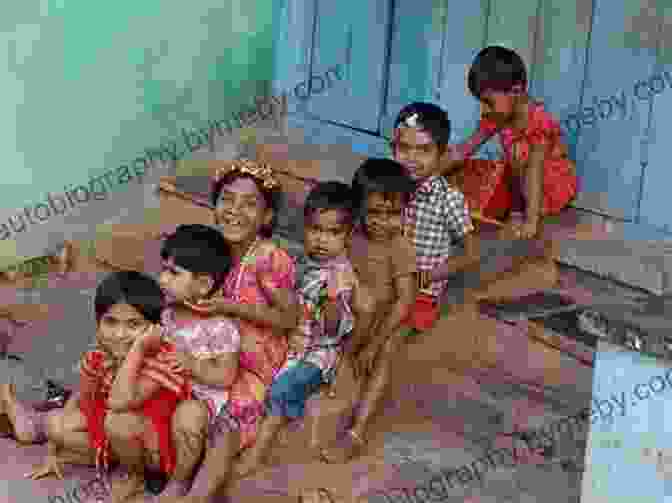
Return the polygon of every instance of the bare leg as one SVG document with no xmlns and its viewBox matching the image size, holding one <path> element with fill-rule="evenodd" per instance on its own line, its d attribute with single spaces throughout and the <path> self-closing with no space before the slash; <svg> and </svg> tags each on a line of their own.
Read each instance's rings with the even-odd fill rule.
<svg viewBox="0 0 672 503">
<path fill-rule="evenodd" d="M 185 500 L 196 503 L 215 503 L 215 497 L 219 489 L 225 487 L 230 481 L 232 470 L 233 460 L 240 450 L 240 433 L 223 427 L 216 430 L 209 439 L 204 461 L 196 475 L 191 488 Z"/>
<path fill-rule="evenodd" d="M 43 412 L 38 412 L 23 404 L 16 398 L 14 385 L 8 384 L 0 384 L 0 399 L 4 411 L 14 433 L 15 438 L 21 443 L 28 444 L 44 442 L 46 439 L 45 422 L 47 413 Z"/>
<path fill-rule="evenodd" d="M 235 474 L 241 477 L 250 475 L 258 469 L 265 461 L 279 431 L 288 424 L 289 420 L 285 416 L 279 415 L 268 415 L 260 426 L 260 430 L 255 444 L 243 453 L 239 461 L 234 468 Z"/>
<path fill-rule="evenodd" d="M 188 400 L 180 403 L 173 416 L 172 427 L 173 435 L 176 451 L 176 467 L 168 484 L 161 493 L 159 501 L 166 502 L 185 496 L 188 491 L 190 482 L 199 463 L 203 457 L 206 447 L 209 413 L 205 404 L 196 400 Z"/>
<path fill-rule="evenodd" d="M 111 444 L 112 450 L 118 458 L 125 472 L 124 478 L 112 482 L 112 502 L 121 503 L 144 494 L 145 450 L 143 436 L 147 422 L 141 415 L 130 413 L 108 413 L 105 420 L 105 429 Z"/>
<path fill-rule="evenodd" d="M 329 463 L 345 463 L 354 456 L 359 447 L 363 446 L 367 426 L 369 421 L 374 414 L 384 394 L 385 388 L 389 380 L 390 364 L 394 355 L 398 350 L 402 342 L 398 334 L 394 334 L 383 343 L 376 358 L 372 375 L 365 386 L 355 418 L 353 426 L 345 437 L 338 442 L 339 445 L 332 444 L 332 446 L 322 450 L 322 458 Z"/>
<path fill-rule="evenodd" d="M 375 299 L 367 289 L 360 284 L 354 289 L 353 304 L 355 319 L 354 328 L 352 338 L 352 347 L 355 352 L 363 346 L 369 338 L 369 333 L 373 325 L 376 312 Z"/>
<path fill-rule="evenodd" d="M 90 445 L 86 425 L 86 419 L 79 410 L 69 412 L 62 410 L 57 410 L 48 414 L 46 422 L 47 435 L 50 441 L 54 442 L 57 448 L 57 454 L 60 461 L 64 463 L 83 465 L 95 465 L 95 451 Z"/>
</svg>

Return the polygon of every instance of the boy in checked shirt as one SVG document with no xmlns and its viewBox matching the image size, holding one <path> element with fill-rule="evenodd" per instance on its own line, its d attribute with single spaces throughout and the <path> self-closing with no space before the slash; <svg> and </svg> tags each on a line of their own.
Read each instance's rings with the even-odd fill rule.
<svg viewBox="0 0 672 503">
<path fill-rule="evenodd" d="M 412 335 L 431 329 L 439 318 L 439 301 L 450 282 L 451 276 L 477 263 L 480 259 L 476 245 L 470 212 L 463 193 L 441 176 L 441 160 L 447 150 L 450 133 L 450 122 L 446 113 L 436 105 L 425 103 L 412 103 L 403 108 L 395 121 L 395 127 L 391 143 L 394 159 L 405 167 L 409 176 L 415 180 L 417 187 L 403 213 L 403 233 L 415 246 L 417 263 L 419 292 L 408 323 L 411 327 L 405 335 Z"/>
</svg>

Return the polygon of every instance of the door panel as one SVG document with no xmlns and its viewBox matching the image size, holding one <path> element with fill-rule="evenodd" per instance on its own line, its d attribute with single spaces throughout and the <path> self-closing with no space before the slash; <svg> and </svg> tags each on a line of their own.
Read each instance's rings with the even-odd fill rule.
<svg viewBox="0 0 672 503">
<path fill-rule="evenodd" d="M 535 62 L 531 77 L 530 95 L 544 101 L 546 109 L 555 115 L 561 122 L 570 151 L 570 157 L 575 158 L 576 146 L 579 130 L 566 120 L 570 110 L 576 110 L 580 105 L 585 77 L 586 52 L 592 17 L 592 0 L 541 0 L 540 12 L 534 58 Z"/>
<path fill-rule="evenodd" d="M 320 93 L 315 88 L 325 84 L 318 79 L 312 78 L 310 84 L 313 89 L 307 107 L 308 113 L 318 118 L 377 133 L 381 113 L 386 75 L 386 55 L 391 1 L 387 0 L 315 0 L 316 22 L 312 55 L 311 76 L 325 76 L 328 70 L 339 64 L 344 75 L 340 83 Z"/>
<path fill-rule="evenodd" d="M 573 110 L 568 119 L 580 126 L 581 132 L 578 138 L 576 151 L 577 171 L 581 179 L 581 189 L 577 202 L 577 206 L 624 219 L 634 219 L 639 196 L 644 149 L 647 138 L 646 132 L 650 115 L 648 104 L 635 98 L 634 94 L 636 81 L 651 76 L 655 63 L 655 49 L 650 42 L 646 42 L 647 30 L 642 30 L 635 21 L 641 12 L 640 0 L 626 0 L 615 2 L 608 0 L 595 0 L 593 24 L 589 51 L 585 89 L 580 110 Z"/>
<path fill-rule="evenodd" d="M 396 3 L 395 8 L 391 41 L 389 79 L 385 113 L 381 122 L 381 131 L 384 136 L 390 137 L 395 118 L 402 107 L 414 101 L 437 102 L 438 98 L 436 91 L 440 76 L 442 43 L 444 36 L 448 0 L 419 0 L 411 1 L 405 0 Z"/>
<path fill-rule="evenodd" d="M 468 70 L 475 56 L 483 47 L 486 40 L 487 32 L 488 0 L 477 0 L 466 2 L 459 0 L 449 0 L 447 9 L 445 34 L 441 60 L 442 64 L 439 80 L 439 94 L 438 99 L 441 104 L 448 112 L 452 125 L 452 143 L 459 142 L 477 126 L 479 113 L 479 105 L 475 98 L 468 93 L 466 80 Z M 488 145 L 490 149 L 497 148 L 493 145 Z M 484 149 L 482 148 L 479 156 L 483 155 Z"/>
<path fill-rule="evenodd" d="M 310 73 L 312 35 L 315 18 L 315 0 L 280 0 L 279 16 L 277 20 L 276 35 L 276 55 L 274 89 L 276 95 L 288 92 L 288 113 L 305 112 L 307 101 L 297 100 L 293 94 L 295 86 L 307 80 Z"/>
<path fill-rule="evenodd" d="M 644 159 L 643 191 L 640 206 L 640 215 L 642 223 L 648 224 L 672 233 L 672 200 L 671 196 L 672 172 L 669 167 L 670 163 L 669 137 L 672 130 L 672 119 L 669 114 L 672 109 L 672 28 L 669 23 L 672 19 L 672 0 L 658 0 L 657 5 L 658 9 L 649 11 L 653 19 L 649 19 L 647 23 L 655 33 L 657 42 L 657 58 L 655 70 L 652 75 L 641 75 L 641 80 L 647 81 L 647 85 L 641 84 L 639 93 L 642 97 L 651 96 L 651 100 L 642 102 L 651 104 L 651 118 L 646 155 Z"/>
</svg>

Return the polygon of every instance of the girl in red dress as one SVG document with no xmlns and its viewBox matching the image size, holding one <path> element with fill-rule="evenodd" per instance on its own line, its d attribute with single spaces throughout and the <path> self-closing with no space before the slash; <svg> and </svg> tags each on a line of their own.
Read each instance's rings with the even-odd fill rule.
<svg viewBox="0 0 672 503">
<path fill-rule="evenodd" d="M 48 453 L 44 464 L 28 476 L 35 479 L 54 474 L 62 478 L 60 463 L 95 465 L 101 475 L 106 472 L 111 461 L 121 461 L 128 476 L 112 484 L 112 495 L 117 502 L 144 493 L 144 466 L 148 466 L 171 474 L 176 458 L 171 435 L 171 419 L 178 402 L 189 397 L 191 393 L 186 373 L 171 363 L 175 348 L 163 339 L 160 324 L 163 296 L 156 280 L 135 271 L 125 271 L 111 274 L 98 285 L 95 298 L 95 310 L 97 325 L 95 348 L 82 356 L 80 390 L 66 404 L 64 408 L 46 413 L 38 413 L 29 409 L 17 400 L 11 386 L 7 384 L 0 385 L 0 399 L 17 438 L 24 443 L 48 442 Z M 135 473 L 125 460 L 133 454 L 122 438 L 109 431 L 109 419 L 113 416 L 121 416 L 137 410 L 142 421 L 142 431 L 131 440 L 138 444 L 142 465 Z"/>
<path fill-rule="evenodd" d="M 453 161 L 465 161 L 465 192 L 472 208 L 480 210 L 485 216 L 498 217 L 517 213 L 525 215 L 523 221 L 515 224 L 517 237 L 531 238 L 537 235 L 541 217 L 556 214 L 570 203 L 577 193 L 577 181 L 574 162 L 567 158 L 568 150 L 563 140 L 559 121 L 545 109 L 543 103 L 531 99 L 527 93 L 527 74 L 524 62 L 515 51 L 499 46 L 490 46 L 480 51 L 469 70 L 468 85 L 470 93 L 481 102 L 481 118 L 479 129 L 464 143 L 453 149 Z M 484 143 L 497 133 L 504 151 L 504 159 L 500 161 L 473 161 L 468 158 Z M 447 172 L 454 168 L 449 161 Z"/>
</svg>

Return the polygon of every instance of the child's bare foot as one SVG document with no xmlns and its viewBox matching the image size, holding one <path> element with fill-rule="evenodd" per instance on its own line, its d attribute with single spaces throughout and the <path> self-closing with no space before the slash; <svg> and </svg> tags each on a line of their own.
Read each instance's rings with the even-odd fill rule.
<svg viewBox="0 0 672 503">
<path fill-rule="evenodd" d="M 143 496 L 144 497 L 145 482 L 144 475 L 123 470 L 120 477 L 113 479 L 110 484 L 111 486 L 112 503 L 128 503 Z"/>
<path fill-rule="evenodd" d="M 310 489 L 302 491 L 298 499 L 299 503 L 339 503 L 343 500 L 337 497 L 330 491 L 325 488 L 320 488 L 316 489 Z"/>
<path fill-rule="evenodd" d="M 6 411 L 5 402 L 0 396 L 0 438 L 9 437 L 13 436 L 13 427 L 9 418 Z"/>
<path fill-rule="evenodd" d="M 363 447 L 365 443 L 361 436 L 356 433 L 353 430 L 349 430 L 343 437 L 338 439 L 329 446 L 321 450 L 320 453 L 321 459 L 328 464 L 345 463 L 357 456 Z"/>
<path fill-rule="evenodd" d="M 0 384 L 0 401 L 3 405 L 3 410 L 6 415 L 14 433 L 16 440 L 22 443 L 31 444 L 41 440 L 38 426 L 36 423 L 36 413 L 25 406 L 18 401 L 15 394 L 15 388 L 13 384 Z"/>
<path fill-rule="evenodd" d="M 248 449 L 240 456 L 239 461 L 235 465 L 233 469 L 234 474 L 239 478 L 244 478 L 252 475 L 259 470 L 262 465 L 262 462 L 259 455 L 255 454 L 252 450 Z"/>
</svg>

